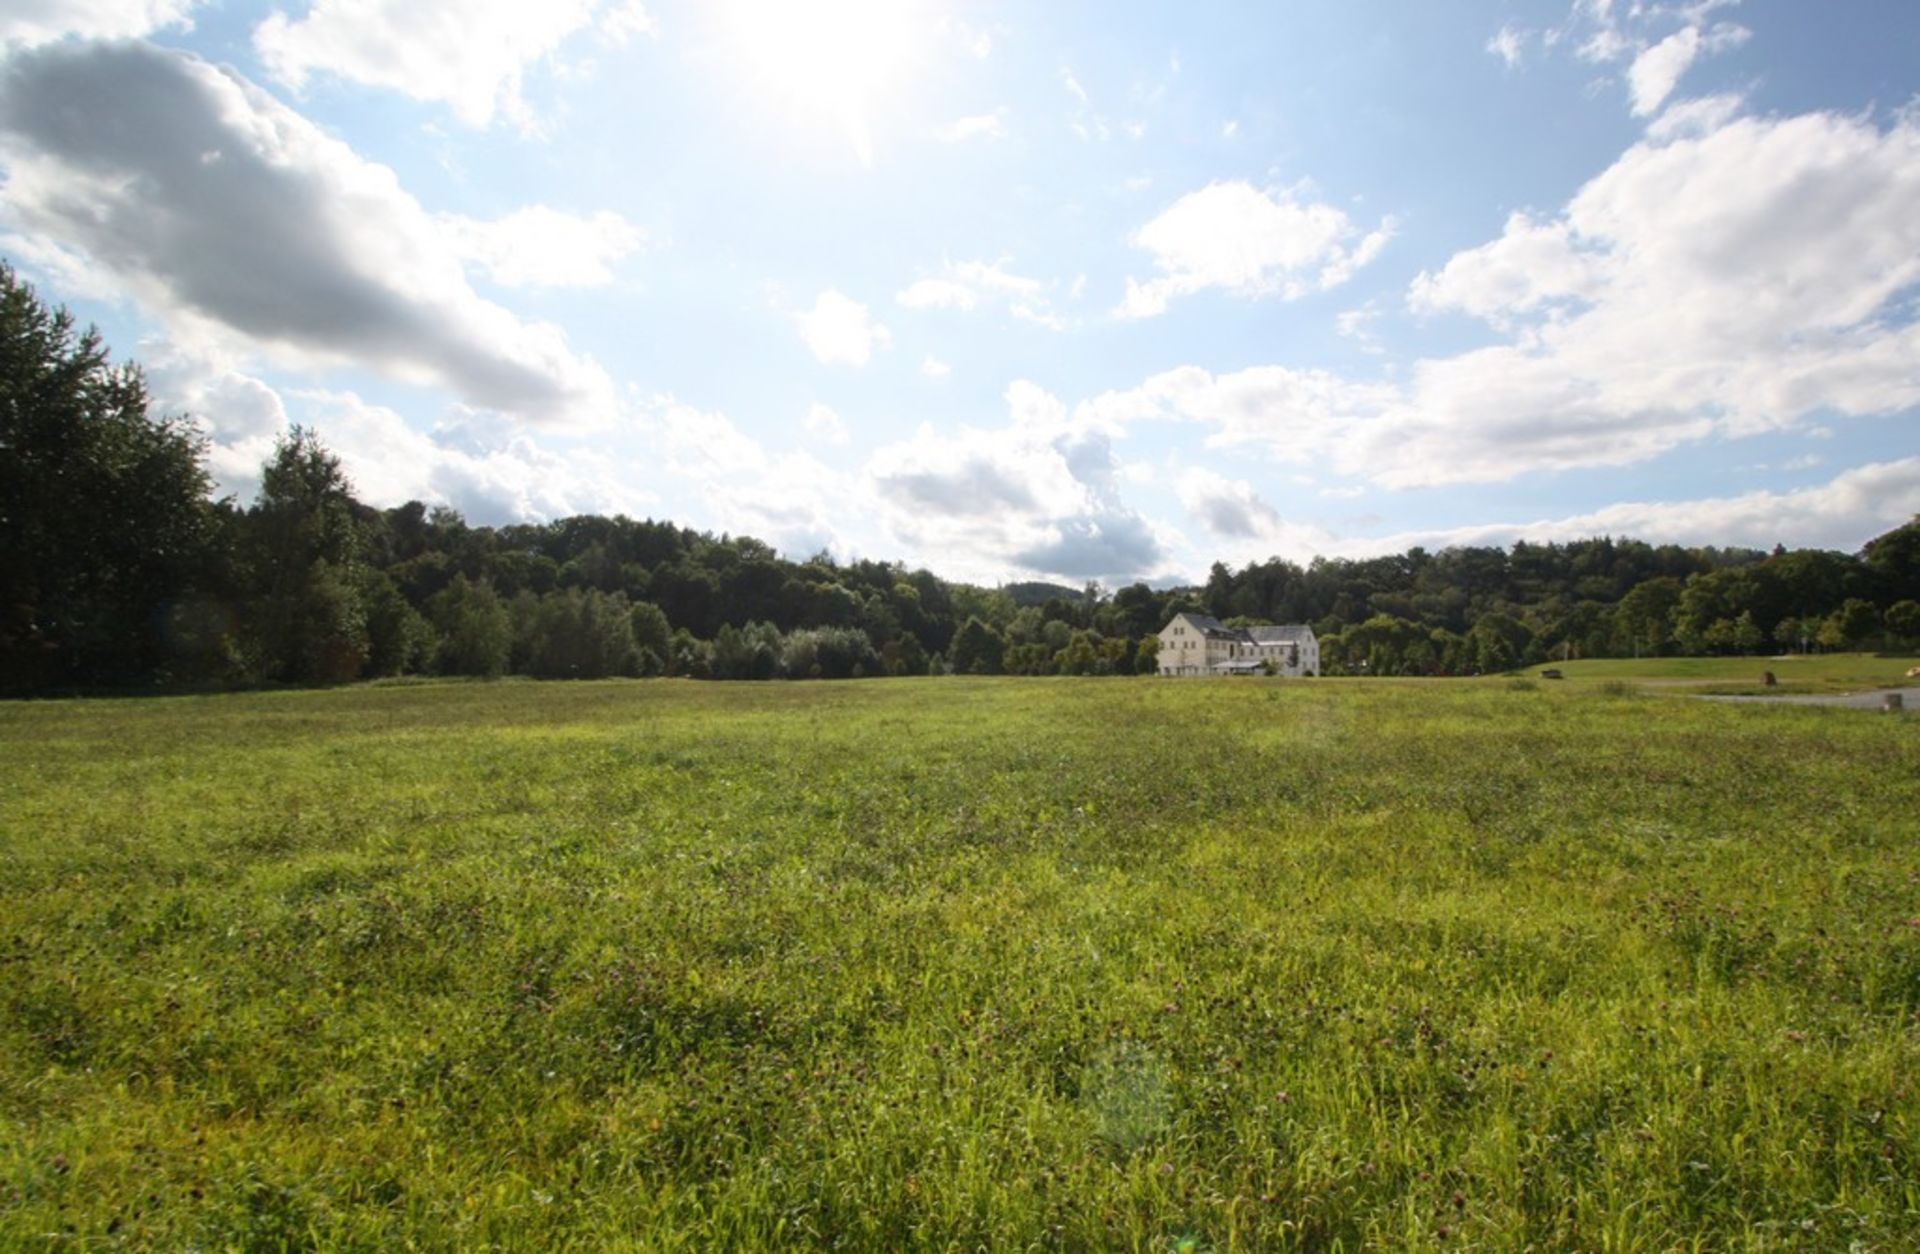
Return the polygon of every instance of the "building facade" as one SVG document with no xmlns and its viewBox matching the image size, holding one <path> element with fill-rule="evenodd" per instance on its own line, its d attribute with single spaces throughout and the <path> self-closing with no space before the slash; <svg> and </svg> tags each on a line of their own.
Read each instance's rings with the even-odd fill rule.
<svg viewBox="0 0 1920 1254">
<path fill-rule="evenodd" d="M 1185 613 L 1176 615 L 1159 634 L 1158 673 L 1164 676 L 1191 676 L 1233 674 L 1273 674 L 1296 677 L 1321 673 L 1317 638 L 1307 625 L 1228 627 L 1210 616 Z"/>
</svg>

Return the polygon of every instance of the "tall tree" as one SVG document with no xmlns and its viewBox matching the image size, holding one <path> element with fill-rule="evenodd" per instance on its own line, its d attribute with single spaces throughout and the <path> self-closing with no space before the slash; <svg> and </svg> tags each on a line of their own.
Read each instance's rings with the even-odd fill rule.
<svg viewBox="0 0 1920 1254">
<path fill-rule="evenodd" d="M 250 632 L 263 678 L 299 683 L 338 683 L 357 677 L 368 659 L 370 644 L 359 582 L 362 536 L 350 485 L 338 460 L 311 431 L 296 426 L 281 438 L 263 470 L 261 490 L 248 516 L 248 553 L 254 590 Z"/>
<path fill-rule="evenodd" d="M 47 307 L 6 264 L 0 262 L 0 589 L 0 690 L 29 691 L 52 684 L 127 682 L 154 674 L 169 658 L 166 624 L 204 576 L 215 526 L 201 439 L 186 418 L 150 415 L 144 379 L 137 365 L 112 366 L 96 331 L 77 332 L 67 310 Z"/>
<path fill-rule="evenodd" d="M 971 617 L 955 635 L 952 648 L 952 669 L 959 674 L 997 674 L 1001 672 L 1005 641 L 1000 633 L 976 617 Z"/>
<path fill-rule="evenodd" d="M 512 622 L 489 581 L 472 582 L 460 574 L 432 599 L 430 616 L 441 637 L 438 667 L 443 673 L 494 678 L 506 672 L 512 641 Z"/>
</svg>

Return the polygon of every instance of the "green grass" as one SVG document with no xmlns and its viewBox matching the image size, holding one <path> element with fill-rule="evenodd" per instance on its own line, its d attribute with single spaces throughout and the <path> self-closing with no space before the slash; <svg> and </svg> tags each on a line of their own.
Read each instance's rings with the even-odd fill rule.
<svg viewBox="0 0 1920 1254">
<path fill-rule="evenodd" d="M 1517 673 L 1532 675 L 1550 666 L 1561 669 L 1567 683 L 1636 683 L 1654 691 L 1673 690 L 1704 694 L 1733 693 L 1839 693 L 1920 682 L 1906 678 L 1907 671 L 1920 663 L 1920 658 L 1859 653 L 1630 659 L 1597 659 L 1544 663 Z M 1772 670 L 1777 684 L 1773 690 L 1763 687 L 1763 674 Z"/>
<path fill-rule="evenodd" d="M 448 684 L 162 700 L 0 706 L 0 1248 L 1068 1248 L 1913 1249 L 1920 1235 L 1920 721 L 1846 710 L 1761 708 L 1621 696 L 1597 682 L 1556 685 L 958 679 L 837 684 Z"/>
</svg>

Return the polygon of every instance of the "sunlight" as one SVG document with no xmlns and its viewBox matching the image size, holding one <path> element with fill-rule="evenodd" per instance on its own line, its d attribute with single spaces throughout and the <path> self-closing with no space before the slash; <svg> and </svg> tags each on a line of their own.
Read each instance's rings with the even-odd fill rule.
<svg viewBox="0 0 1920 1254">
<path fill-rule="evenodd" d="M 822 120 L 841 129 L 863 166 L 872 164 L 871 119 L 875 111 L 900 84 L 917 49 L 919 5 L 898 0 L 734 0 L 725 7 L 729 36 L 739 51 L 755 84 L 779 106 L 811 121 Z"/>
</svg>

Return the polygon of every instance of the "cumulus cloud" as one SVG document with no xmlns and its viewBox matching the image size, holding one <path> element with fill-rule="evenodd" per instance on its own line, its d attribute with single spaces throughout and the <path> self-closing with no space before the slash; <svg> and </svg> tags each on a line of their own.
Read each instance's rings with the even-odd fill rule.
<svg viewBox="0 0 1920 1254">
<path fill-rule="evenodd" d="M 585 217 L 538 205 L 520 209 L 500 219 L 486 220 L 442 214 L 437 221 L 450 246 L 464 258 L 483 268 L 494 282 L 514 288 L 593 287 L 612 282 L 612 264 L 638 250 L 646 239 L 642 231 L 617 214 L 603 211 Z"/>
<path fill-rule="evenodd" d="M 793 320 L 808 348 L 821 363 L 865 366 L 877 346 L 883 348 L 891 345 L 891 333 L 888 328 L 872 319 L 866 306 L 835 290 L 830 289 L 820 293 L 811 309 L 793 315 Z"/>
<path fill-rule="evenodd" d="M 995 429 L 968 428 L 942 435 L 924 424 L 912 438 L 877 449 L 866 466 L 867 481 L 885 508 L 884 521 L 897 540 L 923 554 L 938 554 L 941 565 L 965 578 L 996 580 L 1016 571 L 1070 579 L 1096 578 L 1124 580 L 1158 571 L 1166 562 L 1167 544 L 1155 526 L 1121 500 L 1116 462 L 1106 433 L 1075 421 L 1057 399 L 1032 384 L 1018 381 L 1007 392 L 1009 424 Z"/>
<path fill-rule="evenodd" d="M 1852 468 L 1824 483 L 1789 491 L 1757 491 L 1734 496 L 1686 500 L 1623 502 L 1582 514 L 1515 524 L 1491 524 L 1400 534 L 1367 543 L 1370 551 L 1395 552 L 1415 544 L 1437 549 L 1451 545 L 1508 545 L 1520 539 L 1538 542 L 1570 540 L 1599 535 L 1629 536 L 1655 543 L 1741 545 L 1765 549 L 1777 543 L 1855 551 L 1870 539 L 1910 520 L 1920 502 L 1920 456 Z"/>
<path fill-rule="evenodd" d="M 1075 417 L 1084 424 L 1115 431 L 1142 421 L 1194 422 L 1212 429 L 1206 440 L 1210 447 L 1255 447 L 1277 462 L 1300 464 L 1331 462 L 1342 467 L 1365 463 L 1370 453 L 1361 443 L 1402 399 L 1399 389 L 1390 384 L 1355 383 L 1327 371 L 1264 365 L 1219 375 L 1189 365 L 1152 376 L 1136 387 L 1102 394 L 1078 406 Z"/>
<path fill-rule="evenodd" d="M 412 499 L 451 505 L 475 522 L 492 524 L 549 519 L 583 513 L 640 513 L 655 499 L 632 485 L 611 462 L 588 450 L 555 451 L 523 433 L 504 434 L 485 429 L 485 415 L 476 415 L 484 433 L 471 438 L 457 409 L 434 432 L 421 432 L 393 409 L 367 402 L 352 392 L 295 391 L 288 398 L 342 460 L 362 501 L 387 508 Z"/>
<path fill-rule="evenodd" d="M 920 373 L 924 376 L 930 378 L 945 378 L 951 374 L 951 368 L 950 364 L 928 353 L 923 360 L 920 367 Z"/>
<path fill-rule="evenodd" d="M 1183 578 L 1198 579 L 1212 559 L 1235 566 L 1277 555 L 1303 562 L 1314 556 L 1361 558 L 1403 552 L 1416 545 L 1433 551 L 1455 546 L 1509 546 L 1517 541 L 1564 542 L 1604 535 L 1630 537 L 1654 543 L 1810 547 L 1855 551 L 1868 540 L 1909 520 L 1920 500 L 1920 457 L 1848 469 L 1826 482 L 1790 491 L 1757 491 L 1733 496 L 1615 503 L 1589 512 L 1517 522 L 1498 522 L 1360 536 L 1316 521 L 1285 521 L 1244 484 L 1209 471 L 1189 471 L 1180 482 L 1181 500 L 1209 531 L 1205 546 L 1182 553 Z"/>
<path fill-rule="evenodd" d="M 1342 210 L 1321 202 L 1302 202 L 1289 192 L 1269 193 L 1244 182 L 1217 182 L 1182 197 L 1132 235 L 1134 245 L 1152 253 L 1161 275 L 1143 282 L 1129 276 L 1125 300 L 1116 312 L 1125 317 L 1146 317 L 1164 313 L 1170 299 L 1215 287 L 1247 296 L 1270 296 L 1294 299 L 1310 291 L 1336 287 L 1376 256 L 1394 232 L 1391 217 L 1364 235 Z"/>
<path fill-rule="evenodd" d="M 245 371 L 244 363 L 230 357 L 197 354 L 172 343 L 161 341 L 142 344 L 143 367 L 152 396 L 162 411 L 189 413 L 214 445 L 267 441 L 288 428 L 290 419 L 282 397 L 273 386 Z"/>
<path fill-rule="evenodd" d="M 1491 243 L 1453 256 L 1437 274 L 1422 272 L 1409 288 L 1408 303 L 1416 312 L 1430 313 L 1452 309 L 1464 311 L 1502 326 L 1515 315 L 1534 312 L 1546 306 L 1595 296 L 1602 278 L 1600 257 L 1575 243 L 1572 224 L 1564 219 L 1538 223 L 1525 212 L 1510 214 L 1501 238 Z"/>
<path fill-rule="evenodd" d="M 939 274 L 919 279 L 896 295 L 896 301 L 904 307 L 914 309 L 946 309 L 966 311 L 986 303 L 998 303 L 1014 317 L 1058 331 L 1066 326 L 1065 320 L 1054 311 L 1049 294 L 1054 284 L 1010 271 L 1011 259 L 1004 257 L 992 262 L 981 261 L 945 262 Z"/>
<path fill-rule="evenodd" d="M 810 406 L 803 423 L 803 429 L 812 438 L 831 445 L 844 446 L 850 442 L 851 436 L 843 420 L 833 409 L 817 402 Z"/>
<path fill-rule="evenodd" d="M 1453 257 L 1438 273 L 1420 275 L 1409 293 L 1415 309 L 1464 311 L 1512 333 L 1509 343 L 1419 364 L 1380 477 L 1398 483 L 1506 477 L 1519 471 L 1634 461 L 1711 434 L 1741 435 L 1783 427 L 1822 410 L 1856 415 L 1893 413 L 1920 403 L 1920 375 L 1911 368 L 1920 334 L 1899 303 L 1920 278 L 1920 220 L 1910 210 L 1920 193 L 1920 129 L 1905 119 L 1882 131 L 1865 118 L 1818 113 L 1783 119 L 1736 119 L 1711 132 L 1636 144 L 1549 221 L 1515 214 L 1501 238 Z"/>
<path fill-rule="evenodd" d="M 9 174 L 1 221 L 14 232 L 85 256 L 161 322 L 174 340 L 244 345 L 299 367 L 357 364 L 402 380 L 445 388 L 467 403 L 534 421 L 589 423 L 611 413 L 611 385 L 599 365 L 572 352 L 558 328 L 522 320 L 473 292 L 440 229 L 386 167 L 370 163 L 239 76 L 189 55 L 137 44 L 65 44 L 16 55 L 0 67 L 0 153 Z"/>
<path fill-rule="evenodd" d="M 631 397 L 619 442 L 549 440 L 502 423 L 493 415 L 455 406 L 429 431 L 420 430 L 395 411 L 346 391 L 292 390 L 283 395 L 288 417 L 311 426 L 340 458 L 361 500 L 385 508 L 412 499 L 453 506 L 477 524 L 537 521 L 584 513 L 637 515 L 664 511 L 690 525 L 756 536 L 791 554 L 851 549 L 839 526 L 846 517 L 871 517 L 880 511 L 861 480 L 829 468 L 806 452 L 773 453 L 722 413 L 701 409 L 665 395 Z M 215 439 L 211 459 L 226 488 L 250 496 L 257 486 L 258 470 L 280 428 L 242 437 Z M 642 447 L 662 473 L 644 488 L 631 475 L 632 447 Z"/>
<path fill-rule="evenodd" d="M 254 30 L 255 49 L 275 79 L 298 89 L 317 73 L 393 90 L 417 100 L 444 102 L 466 125 L 487 126 L 499 112 L 524 123 L 531 120 L 520 90 L 528 66 L 552 54 L 568 37 L 598 20 L 608 37 L 616 40 L 652 29 L 644 10 L 635 3 L 610 4 L 603 0 L 550 0 L 536 5 L 514 0 L 317 0 L 298 21 L 276 12 Z"/>
<path fill-rule="evenodd" d="M 632 420 L 637 433 L 667 470 L 671 481 L 698 494 L 692 511 L 707 526 L 762 538 L 787 554 L 806 554 L 826 550 L 845 553 L 851 547 L 841 525 L 848 518 L 870 518 L 880 510 L 863 479 L 832 469 L 804 450 L 773 454 L 723 413 L 703 410 L 666 395 L 644 401 Z"/>
<path fill-rule="evenodd" d="M 393 411 L 349 393 L 289 392 L 288 406 L 339 454 L 362 499 L 382 507 L 413 499 L 452 505 L 476 523 L 535 521 L 579 514 L 666 513 L 691 525 L 756 536 L 791 554 L 850 548 L 837 523 L 849 509 L 858 517 L 878 512 L 859 482 L 800 451 L 775 455 L 723 414 L 700 409 L 666 395 L 631 398 L 622 435 L 645 450 L 662 472 L 649 487 L 637 486 L 631 473 L 632 452 L 616 444 L 547 442 L 499 423 L 487 414 L 455 407 L 429 432 L 419 431 Z"/>
<path fill-rule="evenodd" d="M 271 457 L 276 440 L 295 422 L 313 429 L 339 458 L 360 500 L 383 509 L 414 499 L 453 506 L 475 522 L 498 524 L 546 519 L 577 513 L 638 512 L 654 499 L 595 449 L 554 450 L 496 414 L 453 405 L 431 432 L 420 430 L 393 409 L 367 401 L 354 392 L 299 388 L 283 391 L 248 373 L 244 361 L 164 341 L 142 344 L 149 387 L 159 409 L 190 414 L 206 438 L 206 460 L 218 492 L 249 502 L 258 491 L 262 466 Z"/>
<path fill-rule="evenodd" d="M 1883 129 L 1862 117 L 1814 114 L 1782 119 L 1735 119 L 1709 133 L 1637 143 L 1555 215 L 1515 214 L 1499 237 L 1414 280 L 1407 299 L 1416 312 L 1470 314 L 1502 334 L 1496 344 L 1415 362 L 1405 376 L 1372 383 L 1273 365 L 1220 375 L 1185 367 L 1088 401 L 1083 409 L 1113 424 L 1169 418 L 1205 424 L 1209 446 L 1252 446 L 1281 462 L 1318 464 L 1389 488 L 1505 479 L 1526 473 L 1634 463 L 1709 438 L 1736 438 L 1832 416 L 1893 414 L 1920 405 L 1920 328 L 1909 305 L 1920 271 L 1920 123 L 1904 118 Z"/>
<path fill-rule="evenodd" d="M 206 0 L 11 0 L 0 14 L 0 42 L 28 48 L 72 36 L 88 39 L 136 38 L 162 28 L 190 26 L 192 12 Z"/>
<path fill-rule="evenodd" d="M 1281 526 L 1281 517 L 1246 480 L 1234 480 L 1209 470 L 1195 467 L 1182 474 L 1176 486 L 1182 505 L 1215 536 L 1249 539 L 1273 535 Z"/>
</svg>

